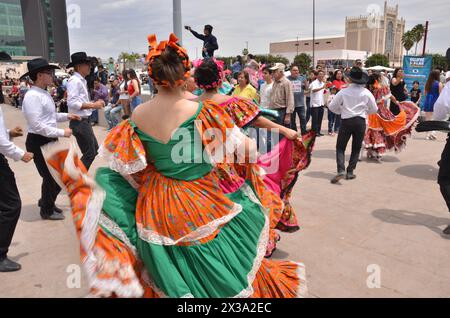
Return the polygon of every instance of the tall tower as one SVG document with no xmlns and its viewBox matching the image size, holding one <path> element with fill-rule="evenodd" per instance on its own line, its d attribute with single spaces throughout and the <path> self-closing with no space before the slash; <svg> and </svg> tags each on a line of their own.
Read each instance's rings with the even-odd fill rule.
<svg viewBox="0 0 450 318">
<path fill-rule="evenodd" d="M 65 0 L 36 0 L 32 1 L 26 0 L 20 0 L 22 8 L 22 13 L 25 37 L 27 49 L 27 54 L 33 56 L 41 56 L 51 61 L 67 63 L 70 59 L 70 52 L 67 19 L 66 5 Z"/>
</svg>

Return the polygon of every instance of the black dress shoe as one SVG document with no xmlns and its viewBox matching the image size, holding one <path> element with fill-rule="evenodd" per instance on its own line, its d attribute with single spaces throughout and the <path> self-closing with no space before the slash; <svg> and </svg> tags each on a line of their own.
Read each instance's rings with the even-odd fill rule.
<svg viewBox="0 0 450 318">
<path fill-rule="evenodd" d="M 9 258 L 6 258 L 0 261 L 0 272 L 6 273 L 7 272 L 15 272 L 21 270 L 21 265 L 8 259 Z"/>
<path fill-rule="evenodd" d="M 448 235 L 450 235 L 450 225 L 445 229 L 443 230 L 443 234 Z"/>
<path fill-rule="evenodd" d="M 54 210 L 54 212 L 61 214 L 63 213 L 63 210 L 55 206 L 53 210 Z M 38 207 L 42 208 L 41 200 L 39 200 L 38 203 Z"/>
<path fill-rule="evenodd" d="M 55 206 L 54 208 L 54 212 L 59 213 L 57 214 L 62 214 L 63 212 L 63 210 Z"/>
<path fill-rule="evenodd" d="M 355 176 L 353 172 L 348 172 L 346 176 L 346 180 L 355 180 L 356 178 L 356 174 Z"/>
<path fill-rule="evenodd" d="M 60 221 L 65 220 L 65 216 L 62 214 L 54 212 L 54 213 L 50 215 L 41 213 L 41 218 L 44 220 L 56 221 Z"/>
<path fill-rule="evenodd" d="M 331 180 L 331 181 L 332 184 L 336 184 L 340 182 L 341 180 L 345 178 L 345 177 L 344 173 L 340 173 L 335 177 Z"/>
</svg>

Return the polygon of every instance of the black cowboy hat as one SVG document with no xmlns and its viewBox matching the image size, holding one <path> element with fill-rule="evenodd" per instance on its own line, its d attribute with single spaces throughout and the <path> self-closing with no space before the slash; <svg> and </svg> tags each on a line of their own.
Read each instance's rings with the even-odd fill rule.
<svg viewBox="0 0 450 318">
<path fill-rule="evenodd" d="M 4 52 L 0 52 L 0 61 L 10 61 L 12 60 L 11 56 L 8 53 Z"/>
<path fill-rule="evenodd" d="M 360 68 L 358 67 L 353 67 L 349 73 L 347 75 L 351 80 L 353 84 L 366 85 L 369 80 L 369 75 Z"/>
<path fill-rule="evenodd" d="M 71 62 L 67 67 L 67 68 L 71 68 L 77 65 L 82 64 L 91 64 L 92 60 L 92 58 L 87 56 L 88 55 L 84 52 L 78 52 L 71 55 Z"/>
<path fill-rule="evenodd" d="M 28 71 L 28 72 L 21 76 L 21 80 L 22 79 L 31 75 L 36 74 L 41 71 L 46 70 L 53 70 L 60 69 L 58 66 L 52 65 L 48 63 L 48 61 L 42 58 L 37 58 L 32 60 L 27 63 Z"/>
</svg>

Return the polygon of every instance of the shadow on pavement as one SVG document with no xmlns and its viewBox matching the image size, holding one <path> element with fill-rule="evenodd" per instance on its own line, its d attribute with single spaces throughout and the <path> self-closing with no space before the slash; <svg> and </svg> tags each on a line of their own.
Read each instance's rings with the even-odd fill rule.
<svg viewBox="0 0 450 318">
<path fill-rule="evenodd" d="M 410 166 L 405 166 L 401 167 L 396 170 L 396 173 L 400 174 L 400 175 L 412 178 L 425 180 L 436 181 L 437 181 L 438 175 L 439 170 L 435 167 L 430 165 L 408 165 Z"/>
<path fill-rule="evenodd" d="M 280 260 L 284 260 L 288 258 L 289 257 L 289 253 L 283 251 L 279 249 L 275 250 L 271 259 Z"/>
<path fill-rule="evenodd" d="M 15 256 L 11 256 L 10 259 L 16 262 L 18 262 L 23 258 L 29 255 L 29 253 L 23 253 L 19 254 Z"/>
<path fill-rule="evenodd" d="M 383 156 L 382 159 L 382 164 L 383 162 L 388 163 L 395 163 L 402 162 L 397 157 L 393 156 Z"/>
<path fill-rule="evenodd" d="M 335 174 L 316 171 L 312 172 L 308 172 L 303 175 L 311 178 L 320 179 L 330 180 L 329 181 L 333 179 L 336 175 Z"/>
<path fill-rule="evenodd" d="M 22 207 L 21 213 L 20 220 L 24 222 L 31 223 L 42 221 L 41 217 L 40 216 L 40 211 L 37 205 L 30 205 Z"/>
<path fill-rule="evenodd" d="M 328 149 L 326 150 L 314 150 L 312 154 L 313 158 L 317 158 L 326 159 L 336 160 L 336 151 L 334 150 Z"/>
<path fill-rule="evenodd" d="M 450 225 L 450 218 L 442 218 L 429 215 L 417 212 L 412 212 L 404 210 L 379 209 L 372 212 L 372 215 L 376 218 L 386 223 L 409 226 L 423 226 L 429 229 L 439 235 L 443 238 L 450 240 L 450 236 L 442 234 L 443 229 L 449 225 Z"/>
</svg>

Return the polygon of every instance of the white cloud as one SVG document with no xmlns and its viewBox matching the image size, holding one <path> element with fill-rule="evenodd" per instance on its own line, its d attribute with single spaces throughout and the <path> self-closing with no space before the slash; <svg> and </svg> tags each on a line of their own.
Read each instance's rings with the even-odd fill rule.
<svg viewBox="0 0 450 318">
<path fill-rule="evenodd" d="M 248 41 L 250 50 L 254 53 L 269 53 L 269 43 L 291 38 L 312 36 L 312 1 L 301 0 L 220 0 L 216 1 L 202 0 L 182 1 L 183 11 L 183 24 L 190 25 L 199 32 L 205 24 L 212 24 L 215 28 L 214 34 L 218 37 L 220 47 L 219 54 L 225 56 L 240 54 Z M 106 0 L 67 0 L 67 2 L 80 5 L 82 12 L 82 28 L 70 30 L 71 50 L 85 50 L 102 57 L 117 56 L 122 51 L 135 51 L 143 53 L 147 50 L 147 34 L 156 33 L 159 39 L 165 38 L 172 30 L 172 0 L 124 0 L 120 1 Z M 391 7 L 398 2 L 400 14 L 407 21 L 407 28 L 412 28 L 415 24 L 430 21 L 429 47 L 431 51 L 444 53 L 450 43 L 448 33 L 450 21 L 447 16 L 450 11 L 450 2 L 446 0 L 425 1 L 421 0 L 388 1 Z M 345 34 L 345 17 L 365 15 L 369 4 L 374 2 L 383 9 L 384 0 L 377 0 L 366 2 L 355 0 L 342 0 L 333 2 L 316 0 L 316 36 L 323 36 Z M 183 43 L 194 58 L 198 49 L 200 55 L 201 42 L 193 37 L 189 32 L 184 31 Z"/>
<path fill-rule="evenodd" d="M 102 9 L 120 9 L 128 7 L 130 7 L 138 2 L 137 0 L 119 0 L 111 1 L 111 0 L 101 4 L 100 7 Z"/>
</svg>

